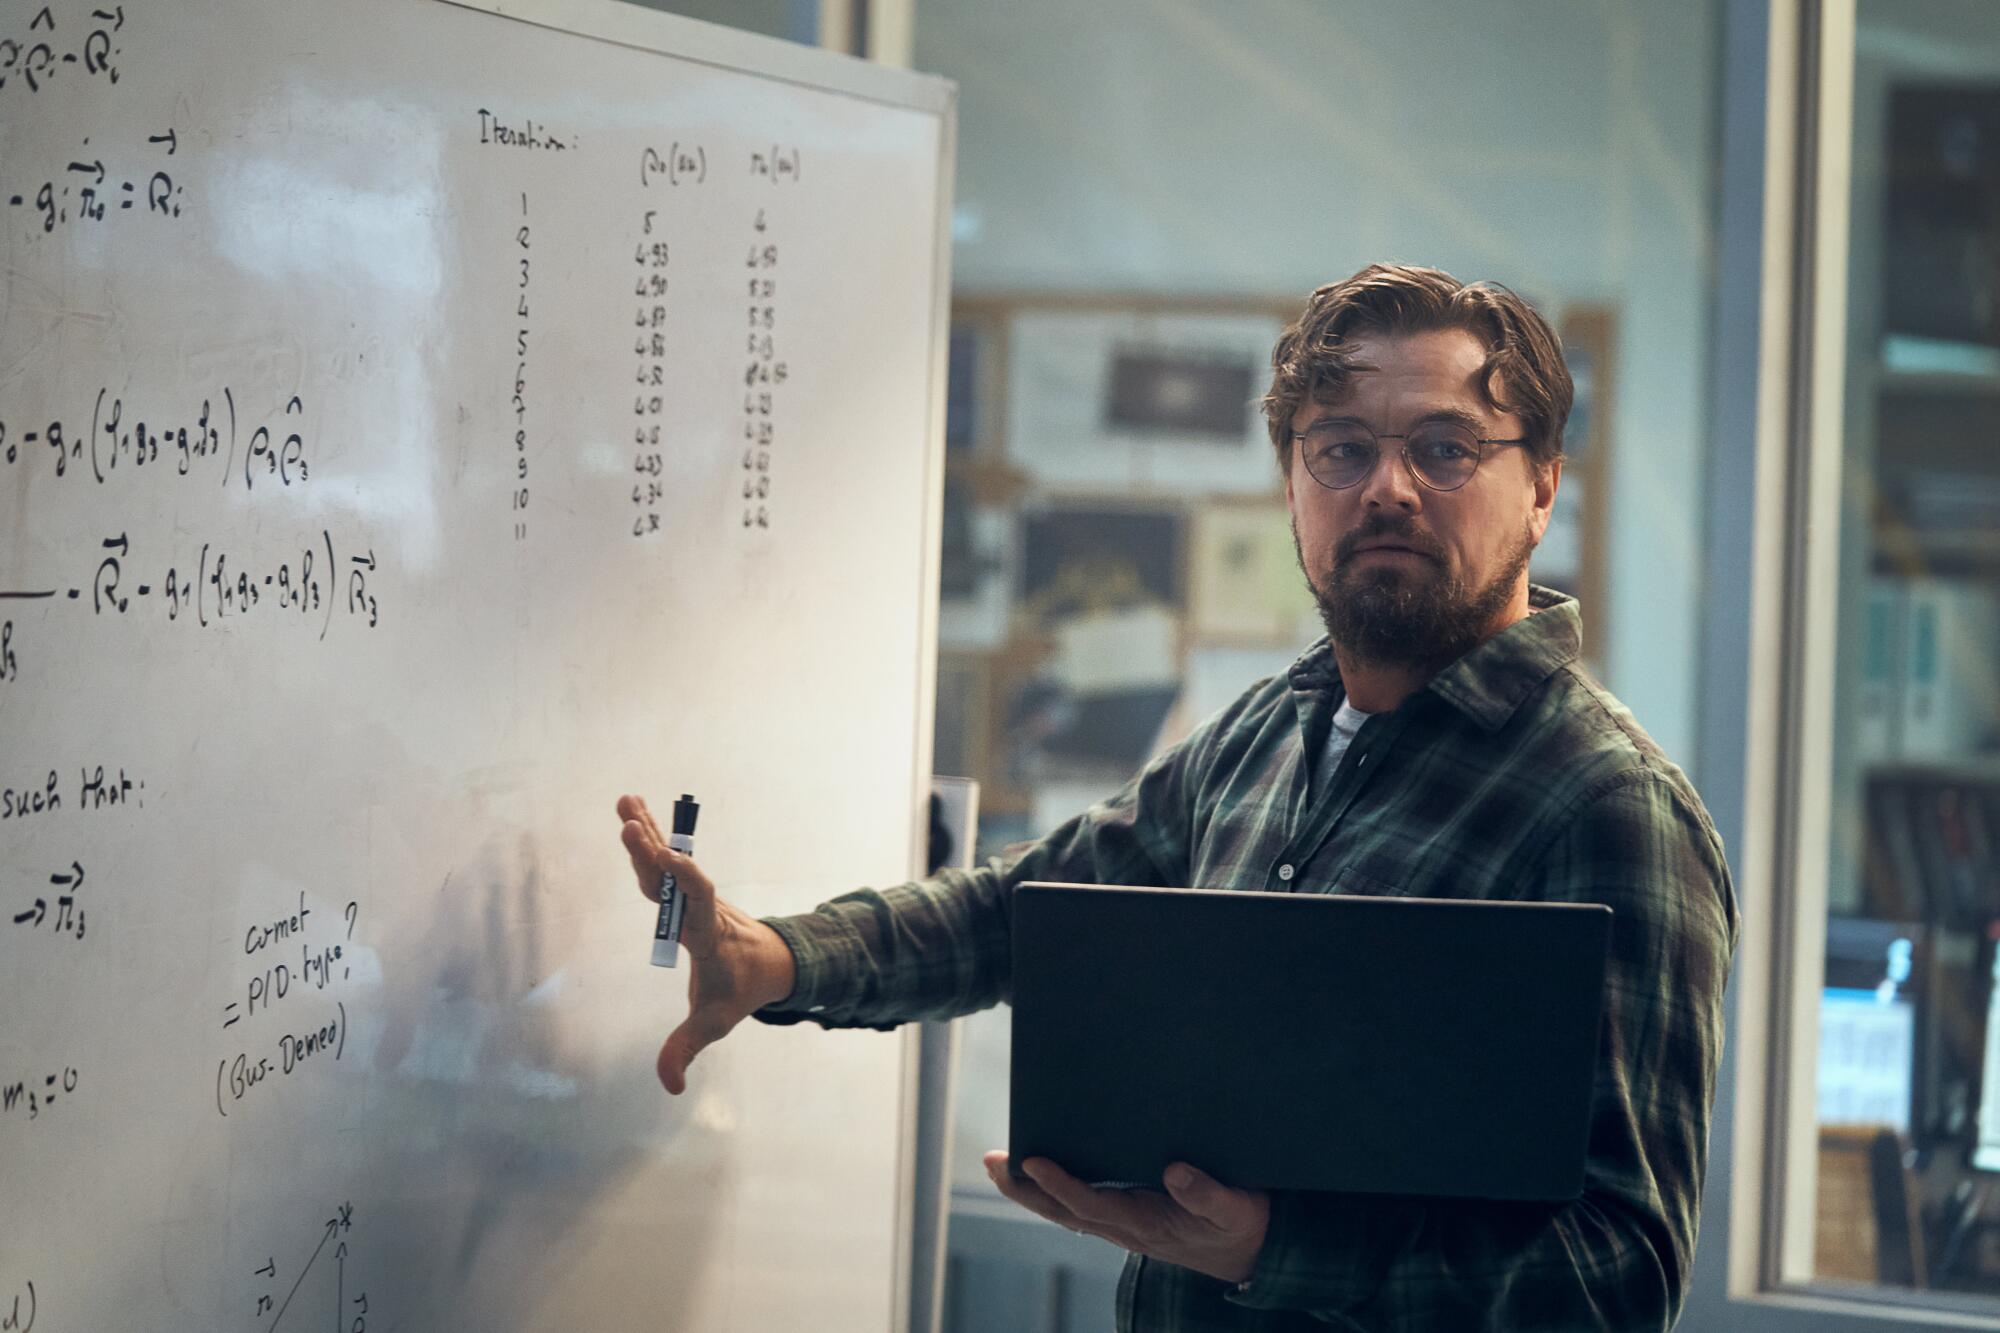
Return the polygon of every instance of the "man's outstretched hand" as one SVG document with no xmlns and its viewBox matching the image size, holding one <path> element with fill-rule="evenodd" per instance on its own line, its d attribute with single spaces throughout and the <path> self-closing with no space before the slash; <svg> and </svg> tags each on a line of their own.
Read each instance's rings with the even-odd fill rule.
<svg viewBox="0 0 2000 1333">
<path fill-rule="evenodd" d="M 755 1010 L 789 997 L 795 984 L 795 965 L 789 948 L 775 930 L 720 899 L 710 881 L 692 859 L 672 849 L 642 797 L 626 794 L 616 802 L 622 833 L 643 896 L 658 903 L 662 874 L 671 873 L 684 897 L 681 944 L 690 965 L 690 1014 L 665 1040 L 657 1060 L 658 1077 L 669 1093 L 678 1095 L 685 1090 L 687 1068 L 704 1048 L 720 1039 Z"/>
<path fill-rule="evenodd" d="M 1165 1192 L 1092 1188 L 1045 1158 L 1029 1158 L 1022 1164 L 1028 1181 L 1015 1180 L 1009 1173 L 1005 1151 L 984 1154 L 986 1170 L 1001 1193 L 1025 1208 L 1070 1229 L 1103 1238 L 1126 1249 L 1234 1283 L 1248 1281 L 1264 1242 L 1270 1218 L 1269 1194 L 1230 1188 L 1183 1162 L 1170 1165 L 1164 1174 Z"/>
</svg>

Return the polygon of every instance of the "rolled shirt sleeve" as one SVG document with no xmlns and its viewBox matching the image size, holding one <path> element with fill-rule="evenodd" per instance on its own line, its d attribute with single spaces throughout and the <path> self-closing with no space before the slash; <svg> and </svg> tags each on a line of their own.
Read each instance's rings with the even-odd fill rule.
<svg viewBox="0 0 2000 1333">
<path fill-rule="evenodd" d="M 814 1021 L 825 1027 L 888 1027 L 911 1020 L 949 1018 L 985 1008 L 1008 998 L 1011 972 L 1011 903 L 1014 887 L 1029 880 L 1176 887 L 1187 884 L 1190 808 L 1188 773 L 1225 719 L 1221 715 L 1160 755 L 1116 793 L 1026 847 L 970 870 L 948 869 L 931 878 L 882 889 L 861 889 L 833 899 L 807 914 L 765 918 L 793 951 L 798 974 L 792 996 L 753 1015 L 770 1024 Z"/>
</svg>

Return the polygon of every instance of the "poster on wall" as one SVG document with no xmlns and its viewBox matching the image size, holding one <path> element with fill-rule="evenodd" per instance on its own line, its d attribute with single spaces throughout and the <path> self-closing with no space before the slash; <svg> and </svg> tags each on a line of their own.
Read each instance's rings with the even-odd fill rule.
<svg viewBox="0 0 2000 1333">
<path fill-rule="evenodd" d="M 1530 562 L 1530 579 L 1577 597 L 1582 605 L 1585 631 L 1584 654 L 1588 666 L 1601 672 L 1604 646 L 1609 643 L 1610 598 L 1608 522 L 1614 460 L 1612 385 L 1614 373 L 1615 314 L 1610 307 L 1585 304 L 1565 309 L 1558 324 L 1565 357 L 1574 385 L 1574 401 L 1564 432 L 1564 467 L 1549 525 Z"/>
<path fill-rule="evenodd" d="M 1270 494 L 1281 482 L 1259 403 L 1269 377 L 1269 355 L 1285 320 L 1276 314 L 1178 312 L 1149 309 L 1024 309 L 1015 311 L 1009 326 L 1005 438 L 1007 459 L 1042 487 L 1061 491 L 1123 495 Z"/>
<path fill-rule="evenodd" d="M 1317 608 L 1299 565 L 1287 509 L 1281 501 L 1212 503 L 1199 509 L 1194 517 L 1189 565 L 1189 628 L 1199 643 L 1303 648 L 1322 631 Z"/>
<path fill-rule="evenodd" d="M 974 488 L 959 477 L 948 475 L 944 486 L 940 568 L 939 644 L 945 649 L 991 649 L 1003 642 L 1009 626 L 1013 516 L 1005 508 L 977 503 Z"/>
<path fill-rule="evenodd" d="M 933 770 L 938 774 L 973 778 L 986 772 L 988 764 L 988 726 L 991 712 L 989 663 L 979 654 L 940 652 L 938 663 L 934 729 Z"/>
<path fill-rule="evenodd" d="M 2000 90 L 1989 84 L 1907 84 L 1890 91 L 1886 237 L 1885 326 L 1892 335 L 2000 348 L 2000 197 L 1994 183 L 2000 176 Z"/>
<path fill-rule="evenodd" d="M 1098 770 L 1124 777 L 1146 758 L 1180 688 L 1182 611 L 1182 520 L 1178 512 L 1114 506 L 1067 505 L 1032 511 L 1023 517 L 1019 623 L 1041 646 L 1040 658 L 1009 695 L 1004 726 L 1011 779 L 1027 786 L 1046 780 L 1052 768 Z"/>
</svg>

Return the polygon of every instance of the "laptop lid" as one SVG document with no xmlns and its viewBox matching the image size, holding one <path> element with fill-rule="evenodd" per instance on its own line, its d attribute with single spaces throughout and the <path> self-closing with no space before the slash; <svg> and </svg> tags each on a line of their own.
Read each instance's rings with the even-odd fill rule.
<svg viewBox="0 0 2000 1333">
<path fill-rule="evenodd" d="M 1025 883 L 1014 893 L 1010 1166 L 1045 1156 L 1085 1181 L 1158 1186 L 1168 1163 L 1186 1160 L 1231 1186 L 1566 1201 L 1580 1194 L 1612 912 L 1598 905 L 1416 899 Z"/>
</svg>

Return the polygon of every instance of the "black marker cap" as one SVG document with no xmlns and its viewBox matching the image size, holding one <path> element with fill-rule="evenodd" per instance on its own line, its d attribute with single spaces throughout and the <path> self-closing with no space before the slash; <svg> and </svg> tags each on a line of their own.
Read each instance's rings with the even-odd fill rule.
<svg viewBox="0 0 2000 1333">
<path fill-rule="evenodd" d="M 674 834 L 691 837 L 695 830 L 700 807 L 691 795 L 685 793 L 674 803 L 672 819 Z"/>
</svg>

